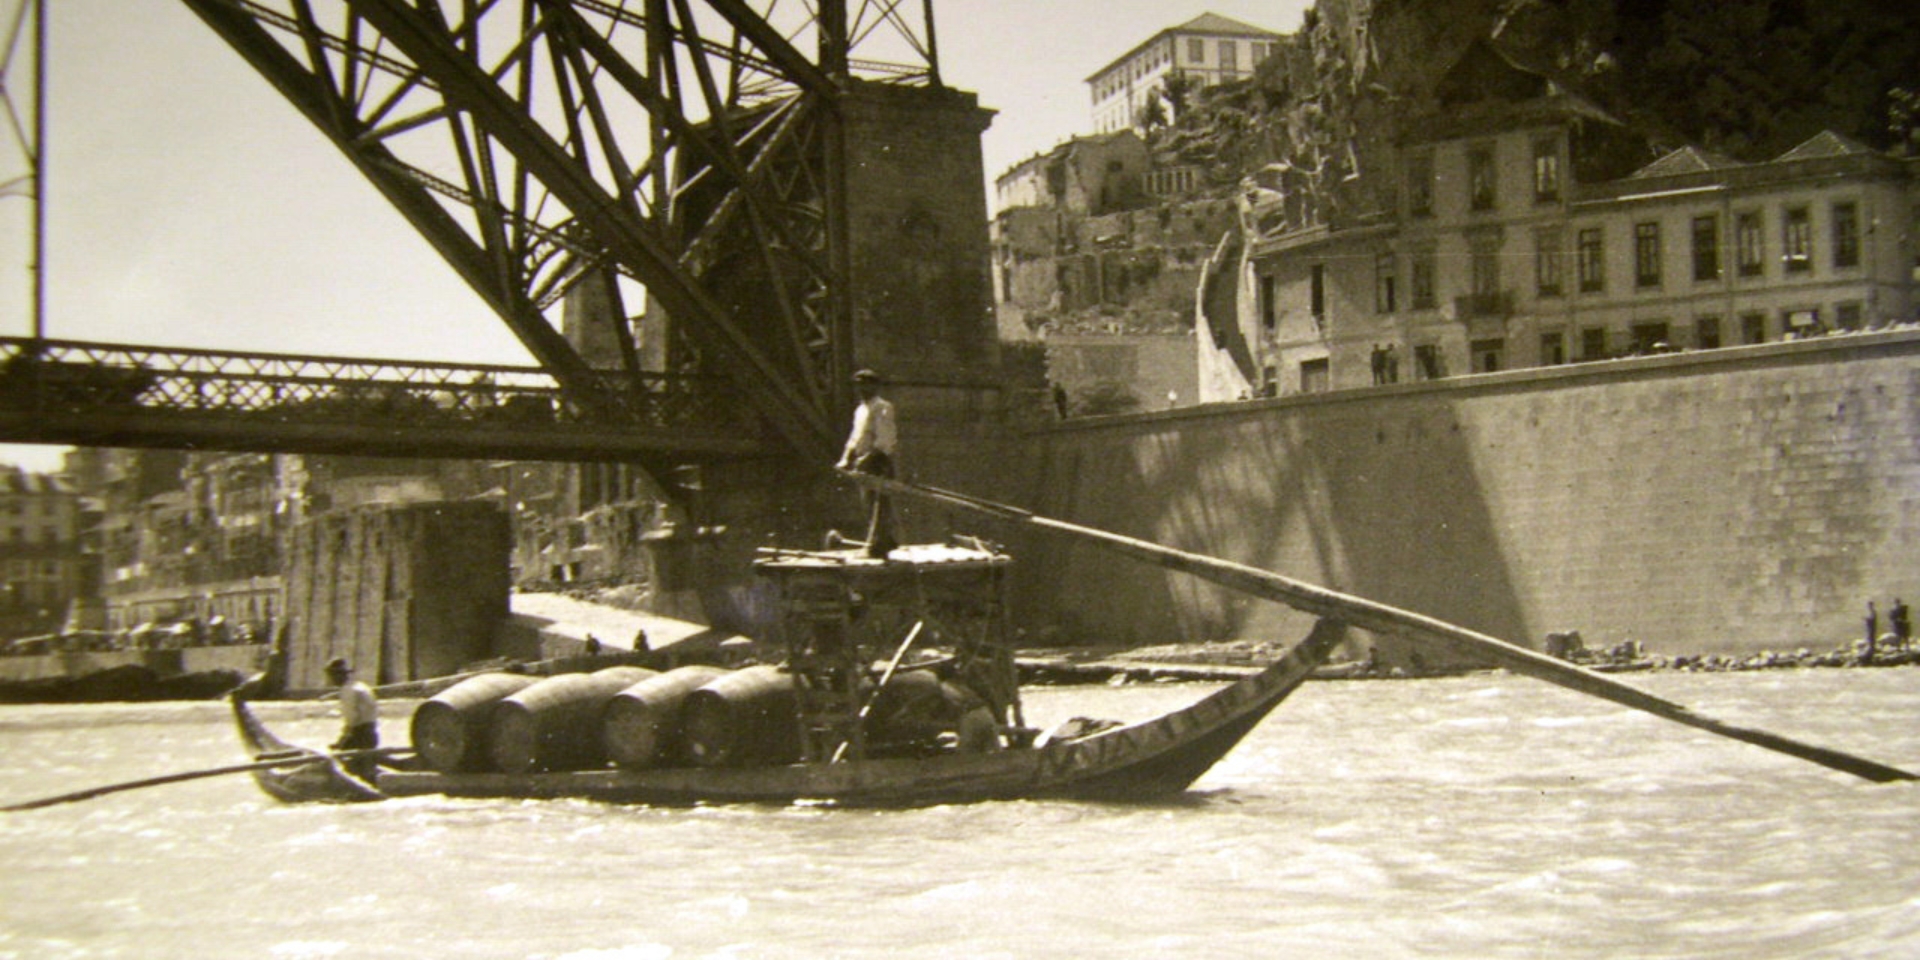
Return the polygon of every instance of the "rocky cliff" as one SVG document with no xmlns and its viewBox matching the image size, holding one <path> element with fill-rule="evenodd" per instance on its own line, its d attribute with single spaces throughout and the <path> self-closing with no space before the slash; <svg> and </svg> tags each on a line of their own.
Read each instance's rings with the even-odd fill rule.
<svg viewBox="0 0 1920 960">
<path fill-rule="evenodd" d="M 1367 176 L 1386 165 L 1392 138 L 1417 130 L 1419 118 L 1434 113 L 1440 78 L 1480 41 L 1587 98 L 1648 138 L 1649 155 L 1689 143 L 1751 161 L 1772 157 L 1826 128 L 1883 149 L 1920 153 L 1920 4 L 1891 0 L 1318 0 L 1297 31 L 1248 80 L 1204 91 L 1168 90 L 1170 122 L 1151 133 L 1159 163 L 1201 165 L 1208 181 L 1223 189 L 1235 183 L 1289 197 L 1292 222 L 1330 222 L 1383 206 L 1390 178 Z"/>
</svg>

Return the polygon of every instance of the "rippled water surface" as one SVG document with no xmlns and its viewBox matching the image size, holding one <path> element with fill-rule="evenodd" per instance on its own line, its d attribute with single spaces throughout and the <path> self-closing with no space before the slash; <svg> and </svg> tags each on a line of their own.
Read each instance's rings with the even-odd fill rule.
<svg viewBox="0 0 1920 960">
<path fill-rule="evenodd" d="M 192 782 L 0 817 L 0 957 L 864 958 L 1313 957 L 1920 957 L 1920 787 L 1879 786 L 1523 679 L 1495 674 L 1448 680 L 1309 684 L 1179 802 L 1147 806 L 1016 801 L 896 812 L 754 807 L 657 810 L 576 803 L 415 799 L 351 807 L 283 807 L 265 799 L 244 776 Z M 0 802 L 240 760 L 222 704 L 0 707 Z M 1920 669 L 1641 676 L 1633 682 L 1704 712 L 1920 770 Z M 1184 685 L 1031 691 L 1028 716 L 1042 725 L 1080 714 L 1137 720 L 1186 703 L 1213 688 Z M 308 705 L 268 705 L 262 714 L 284 734 L 324 743 L 334 730 L 326 712 Z M 386 704 L 387 742 L 404 738 L 406 704 Z"/>
</svg>

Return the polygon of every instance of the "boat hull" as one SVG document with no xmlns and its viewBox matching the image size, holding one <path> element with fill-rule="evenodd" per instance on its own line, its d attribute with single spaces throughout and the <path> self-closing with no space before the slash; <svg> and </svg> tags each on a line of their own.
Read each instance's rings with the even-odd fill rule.
<svg viewBox="0 0 1920 960">
<path fill-rule="evenodd" d="M 1269 669 L 1218 691 L 1187 708 L 1142 723 L 1118 727 L 1078 739 L 1049 741 L 1034 747 L 979 754 L 948 754 L 935 757 L 753 767 L 699 767 L 632 770 L 612 769 L 530 774 L 413 772 L 384 772 L 378 778 L 379 791 L 390 796 L 439 795 L 468 798 L 579 799 L 622 804 L 785 803 L 816 801 L 848 806 L 911 806 L 1039 797 L 1114 800 L 1152 800 L 1179 794 L 1223 756 L 1322 663 L 1345 635 L 1342 625 L 1323 620 L 1302 643 Z"/>
</svg>

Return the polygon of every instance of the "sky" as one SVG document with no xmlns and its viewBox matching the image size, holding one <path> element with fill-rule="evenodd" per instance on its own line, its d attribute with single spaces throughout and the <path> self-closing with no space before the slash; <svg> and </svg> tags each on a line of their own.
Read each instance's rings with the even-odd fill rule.
<svg viewBox="0 0 1920 960">
<path fill-rule="evenodd" d="M 153 0 L 60 0 L 51 4 L 47 165 L 47 337 L 122 343 L 462 362 L 525 364 L 531 360 L 505 327 L 329 143 L 184 5 Z M 1281 32 L 1297 30 L 1306 0 L 937 0 L 936 27 L 943 81 L 978 93 L 982 105 L 998 111 L 982 142 L 986 177 L 1092 127 L 1086 77 L 1160 30 L 1210 12 Z M 0 336 L 31 336 L 28 200 L 0 197 Z M 0 444 L 0 460 L 39 470 L 58 469 L 60 448 Z M 23 171 L 16 144 L 0 155 L 0 181 Z M 6 85 L 17 101 L 30 89 L 25 76 L 10 76 Z M 20 0 L 0 0 L 9 15 Z"/>
</svg>

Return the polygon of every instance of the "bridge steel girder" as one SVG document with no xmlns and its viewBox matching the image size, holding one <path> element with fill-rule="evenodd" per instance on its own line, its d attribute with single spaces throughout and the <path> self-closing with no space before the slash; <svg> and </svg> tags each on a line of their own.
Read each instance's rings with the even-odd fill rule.
<svg viewBox="0 0 1920 960">
<path fill-rule="evenodd" d="M 252 18 L 237 12 L 229 0 L 182 0 L 339 148 L 351 162 L 510 328 L 536 361 L 559 381 L 571 400 L 590 410 L 609 411 L 615 404 L 593 370 L 564 337 L 547 322 L 526 292 L 500 275 L 494 256 L 470 238 L 424 186 L 397 173 L 407 165 L 378 141 L 366 141 L 343 123 L 342 104 L 331 84 L 299 63 Z"/>
<path fill-rule="evenodd" d="M 691 461 L 705 463 L 764 457 L 772 446 L 760 423 L 734 420 L 739 411 L 713 391 L 652 374 L 639 384 L 647 403 L 627 403 L 602 415 L 577 408 L 550 371 L 538 367 L 410 362 L 368 358 L 236 352 L 0 336 L 0 438 L 10 442 L 395 456 L 626 462 L 660 470 Z"/>
<path fill-rule="evenodd" d="M 660 476 L 677 463 L 739 460 L 765 454 L 765 445 L 755 440 L 691 435 L 684 431 L 627 429 L 616 425 L 490 424 L 444 425 L 388 420 L 347 423 L 188 413 L 128 406 L 118 409 L 74 412 L 0 409 L 0 434 L 7 442 L 108 447 L 322 454 L 370 457 L 625 463 L 639 465 Z"/>
<path fill-rule="evenodd" d="M 851 19 L 848 0 L 822 0 L 794 11 L 773 0 L 651 0 L 635 6 L 603 0 L 503 0 L 486 4 L 385 0 L 182 0 L 334 142 L 509 326 L 583 411 L 627 404 L 541 313 L 565 290 L 594 272 L 614 270 L 639 283 L 660 310 L 647 318 L 667 334 L 648 341 L 649 357 L 694 380 L 720 377 L 794 454 L 819 462 L 835 450 L 833 421 L 847 409 L 854 349 L 842 101 L 856 71 L 900 84 L 936 79 L 930 0 L 922 0 L 924 40 L 899 8 L 908 0 L 860 0 Z M 450 134 L 462 184 L 414 163 L 418 134 L 436 126 Z M 885 30 L 910 48 L 906 63 L 849 56 Z M 621 360 L 637 384 L 642 360 L 622 318 L 616 318 Z M 636 59 L 614 41 L 645 31 L 645 59 Z M 810 31 L 818 48 L 813 58 L 789 39 Z M 636 110 L 647 118 L 641 134 L 622 139 Z M 701 35 L 716 23 L 733 32 L 729 43 Z M 774 17 L 809 18 L 796 30 Z M 473 210 L 474 226 L 447 201 Z M 715 64 L 727 67 L 721 91 Z"/>
<path fill-rule="evenodd" d="M 830 96 L 837 92 L 838 85 L 834 77 L 817 67 L 795 48 L 757 12 L 739 0 L 705 0 L 707 4 L 764 52 L 807 92 L 820 96 Z M 846 39 L 844 35 L 845 0 L 825 0 L 821 4 L 824 18 L 833 19 L 836 13 L 840 29 L 831 31 L 835 36 L 831 43 L 844 50 Z M 843 56 L 839 65 L 843 70 L 845 65 Z"/>
<path fill-rule="evenodd" d="M 721 359 L 741 371 L 729 377 L 802 457 L 825 458 L 834 446 L 824 412 L 795 387 L 793 375 L 775 366 L 699 283 L 681 267 L 673 250 L 637 217 L 624 215 L 620 198 L 608 194 L 571 155 L 499 88 L 499 83 L 466 56 L 414 8 L 400 0 L 347 0 L 348 5 L 441 86 L 443 97 L 469 115 L 510 152 L 593 232 L 615 258 L 634 272 L 674 318 L 693 324 L 703 342 L 722 351 Z"/>
</svg>

